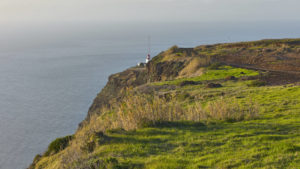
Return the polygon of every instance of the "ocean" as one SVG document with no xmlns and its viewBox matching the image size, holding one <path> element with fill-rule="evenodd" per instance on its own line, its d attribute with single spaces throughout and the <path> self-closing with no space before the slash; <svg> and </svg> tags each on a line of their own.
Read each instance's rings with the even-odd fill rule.
<svg viewBox="0 0 300 169">
<path fill-rule="evenodd" d="M 21 25 L 16 24 L 10 25 L 1 25 L 0 32 L 0 169 L 22 169 L 28 167 L 36 154 L 44 152 L 50 142 L 56 138 L 71 134 L 75 132 L 80 122 L 84 119 L 93 100 L 104 86 L 109 75 L 123 70 L 145 60 L 147 53 L 147 37 L 151 35 L 151 55 L 155 55 L 164 50 L 174 45 L 181 47 L 192 47 L 203 44 L 243 41 L 277 38 L 300 38 L 300 24 L 296 22 L 274 22 L 261 22 L 215 23 L 211 22 L 201 23 L 79 23 L 41 23 Z"/>
</svg>

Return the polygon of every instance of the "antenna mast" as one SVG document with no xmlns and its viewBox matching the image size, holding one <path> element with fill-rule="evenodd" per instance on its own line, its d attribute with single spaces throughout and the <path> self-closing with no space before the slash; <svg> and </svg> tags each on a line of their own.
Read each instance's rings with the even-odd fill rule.
<svg viewBox="0 0 300 169">
<path fill-rule="evenodd" d="M 148 36 L 148 52 L 149 56 L 151 52 L 151 38 L 152 37 Z"/>
</svg>

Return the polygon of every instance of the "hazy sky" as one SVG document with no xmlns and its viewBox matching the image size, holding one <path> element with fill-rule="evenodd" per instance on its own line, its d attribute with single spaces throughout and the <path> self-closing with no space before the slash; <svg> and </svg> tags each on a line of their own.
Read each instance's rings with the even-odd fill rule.
<svg viewBox="0 0 300 169">
<path fill-rule="evenodd" d="M 0 0 L 0 23 L 11 22 L 37 22 L 60 21 L 198 21 L 234 21 L 277 20 L 299 20 L 300 12 L 299 8 L 300 4 L 300 0 Z"/>
</svg>

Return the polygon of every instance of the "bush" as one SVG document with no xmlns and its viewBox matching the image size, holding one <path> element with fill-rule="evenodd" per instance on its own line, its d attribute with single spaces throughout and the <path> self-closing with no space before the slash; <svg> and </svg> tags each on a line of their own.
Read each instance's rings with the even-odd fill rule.
<svg viewBox="0 0 300 169">
<path fill-rule="evenodd" d="M 81 151 L 82 150 L 89 153 L 93 152 L 96 147 L 96 143 L 93 141 L 89 141 L 91 142 L 86 142 L 84 146 L 81 147 Z"/>
<path fill-rule="evenodd" d="M 86 136 L 86 140 L 84 140 L 84 141 L 80 148 L 82 151 L 90 153 L 94 151 L 98 144 L 99 145 L 103 144 L 110 140 L 110 138 L 101 131 L 95 132 L 97 131 L 92 131 L 94 132 L 84 135 Z"/>
<path fill-rule="evenodd" d="M 208 83 L 206 86 L 206 88 L 218 88 L 223 87 L 221 84 L 217 83 Z"/>
<path fill-rule="evenodd" d="M 175 45 L 173 46 L 168 50 L 172 53 L 176 53 L 178 51 L 179 47 L 177 45 Z"/>
<path fill-rule="evenodd" d="M 179 86 L 184 87 L 182 86 L 192 85 L 196 85 L 201 84 L 201 82 L 191 81 L 185 80 L 187 81 L 183 81 L 179 83 Z"/>
<path fill-rule="evenodd" d="M 225 77 L 225 80 L 236 80 L 238 79 L 234 76 L 229 76 Z M 242 72 L 241 71 L 241 73 L 242 73 Z"/>
<path fill-rule="evenodd" d="M 55 154 L 64 149 L 69 145 L 69 143 L 73 138 L 72 134 L 71 136 L 67 136 L 60 138 L 58 138 L 49 144 L 48 149 L 45 154 L 45 156 L 47 156 L 51 154 Z"/>
<path fill-rule="evenodd" d="M 266 82 L 258 80 L 253 80 L 255 81 L 251 81 L 248 85 L 248 87 L 259 87 L 267 85 L 266 84 Z"/>
<path fill-rule="evenodd" d="M 209 70 L 216 70 L 220 68 L 221 65 L 222 67 L 221 63 L 217 62 L 213 63 L 211 63 L 208 67 Z"/>
</svg>

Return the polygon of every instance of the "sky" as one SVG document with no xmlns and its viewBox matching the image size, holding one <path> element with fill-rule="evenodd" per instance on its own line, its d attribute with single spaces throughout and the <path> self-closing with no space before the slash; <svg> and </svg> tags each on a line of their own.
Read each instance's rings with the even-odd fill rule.
<svg viewBox="0 0 300 169">
<path fill-rule="evenodd" d="M 300 12 L 299 8 L 300 4 L 300 0 L 0 0 L 0 24 L 10 23 L 35 22 L 39 23 L 46 22 L 74 22 L 78 21 L 107 22 L 125 22 L 129 21 L 164 22 L 202 22 L 241 21 L 298 21 Z"/>
</svg>

